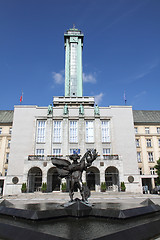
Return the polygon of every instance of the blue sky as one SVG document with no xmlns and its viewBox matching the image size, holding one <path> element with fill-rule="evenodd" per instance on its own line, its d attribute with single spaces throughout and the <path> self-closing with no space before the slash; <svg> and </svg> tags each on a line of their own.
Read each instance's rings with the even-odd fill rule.
<svg viewBox="0 0 160 240">
<path fill-rule="evenodd" d="M 66 30 L 74 25 L 84 33 L 83 64 L 83 74 L 84 78 L 83 91 L 83 96 L 96 96 L 96 101 L 100 106 L 119 105 L 124 105 L 124 92 L 125 90 L 127 101 L 127 105 L 132 105 L 133 109 L 152 110 L 160 110 L 159 95 L 160 97 L 160 0 L 82 0 L 78 1 L 67 0 L 0 0 L 0 71 L 0 109 L 13 109 L 14 105 L 19 104 L 22 88 L 24 93 L 23 100 L 23 104 L 30 105 L 48 106 L 52 101 L 53 96 L 64 96 L 64 39 L 63 35 Z"/>
</svg>

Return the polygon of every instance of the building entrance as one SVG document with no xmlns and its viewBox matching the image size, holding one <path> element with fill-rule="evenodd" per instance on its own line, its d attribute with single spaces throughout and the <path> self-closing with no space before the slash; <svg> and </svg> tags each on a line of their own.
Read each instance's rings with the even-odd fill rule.
<svg viewBox="0 0 160 240">
<path fill-rule="evenodd" d="M 148 193 L 148 189 L 150 192 L 152 189 L 152 187 L 151 178 L 142 178 L 143 194 L 144 193 Z"/>
<path fill-rule="evenodd" d="M 92 191 L 95 191 L 96 189 L 96 185 L 100 185 L 100 175 L 99 170 L 95 167 L 91 167 L 87 169 L 86 174 L 86 180 L 88 188 Z"/>
<path fill-rule="evenodd" d="M 60 187 L 61 181 L 58 177 L 58 173 L 56 169 L 56 168 L 53 167 L 48 170 L 47 179 L 47 191 L 49 192 L 56 191 L 60 191 Z"/>
<path fill-rule="evenodd" d="M 42 173 L 41 169 L 37 167 L 34 167 L 30 169 L 28 173 L 28 191 L 30 192 L 41 191 L 42 181 Z"/>
<path fill-rule="evenodd" d="M 117 168 L 112 166 L 110 167 L 108 167 L 105 171 L 105 179 L 107 190 L 114 191 L 118 191 L 119 189 L 119 172 Z"/>
<path fill-rule="evenodd" d="M 4 184 L 4 180 L 0 180 L 0 195 L 3 195 L 3 190 Z"/>
</svg>

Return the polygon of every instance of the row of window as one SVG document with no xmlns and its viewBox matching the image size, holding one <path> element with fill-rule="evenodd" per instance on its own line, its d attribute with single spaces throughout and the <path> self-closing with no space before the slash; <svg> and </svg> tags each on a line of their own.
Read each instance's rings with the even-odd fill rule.
<svg viewBox="0 0 160 240">
<path fill-rule="evenodd" d="M 150 168 L 150 175 L 155 175 L 156 173 L 155 169 L 154 168 Z M 141 176 L 143 173 L 142 168 L 139 168 L 139 172 Z"/>
<path fill-rule="evenodd" d="M 78 141 L 78 121 L 70 121 L 69 124 L 69 141 L 72 143 L 77 143 Z M 62 121 L 54 121 L 53 124 L 53 142 L 57 142 L 58 143 L 62 142 Z M 85 124 L 85 130 L 86 142 L 94 142 L 94 122 L 92 121 L 86 121 Z M 102 142 L 110 142 L 110 126 L 109 121 L 101 121 L 101 130 Z M 37 128 L 37 142 L 40 143 L 45 142 L 46 123 L 46 121 L 38 121 Z"/>
<path fill-rule="evenodd" d="M 146 153 L 148 154 L 148 162 L 154 162 L 153 153 L 154 152 L 150 152 Z M 142 162 L 141 156 L 141 152 L 137 152 L 137 160 L 139 163 Z"/>
<path fill-rule="evenodd" d="M 56 156 L 62 155 L 62 152 L 60 148 L 53 148 L 52 156 L 53 155 L 58 155 Z M 111 151 L 110 152 L 110 148 L 103 148 L 103 152 L 104 158 L 105 160 L 105 155 L 110 155 Z M 72 154 L 76 153 L 80 154 L 80 149 L 71 148 L 70 150 L 70 154 Z M 36 155 L 44 155 L 44 149 L 36 149 Z M 86 151 L 88 150 L 90 149 L 86 149 Z"/>
<path fill-rule="evenodd" d="M 9 134 L 12 134 L 12 128 L 9 129 Z M 2 134 L 2 128 L 0 128 L 0 134 Z"/>
<path fill-rule="evenodd" d="M 145 127 L 145 134 L 150 134 L 150 128 L 149 127 Z M 138 134 L 138 127 L 134 127 L 135 131 L 135 134 Z M 157 134 L 160 134 L 160 127 L 157 127 L 156 131 L 157 129 Z"/>
<path fill-rule="evenodd" d="M 146 146 L 148 147 L 152 147 L 152 139 L 146 139 Z M 134 140 L 136 141 L 136 147 L 140 147 L 140 139 L 139 139 Z M 158 145 L 160 148 L 160 139 L 158 139 Z"/>
</svg>

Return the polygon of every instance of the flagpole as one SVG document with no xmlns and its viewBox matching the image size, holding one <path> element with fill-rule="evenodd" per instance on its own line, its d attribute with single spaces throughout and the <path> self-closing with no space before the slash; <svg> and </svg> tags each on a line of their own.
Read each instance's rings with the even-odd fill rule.
<svg viewBox="0 0 160 240">
<path fill-rule="evenodd" d="M 125 91 L 124 89 L 124 100 L 126 106 L 127 101 Z"/>
</svg>

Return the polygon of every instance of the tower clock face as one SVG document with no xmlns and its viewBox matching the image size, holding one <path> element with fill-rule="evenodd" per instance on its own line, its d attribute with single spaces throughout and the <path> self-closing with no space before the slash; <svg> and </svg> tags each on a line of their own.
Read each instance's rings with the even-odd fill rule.
<svg viewBox="0 0 160 240">
<path fill-rule="evenodd" d="M 76 37 L 70 37 L 70 42 L 77 42 L 78 40 L 78 38 Z"/>
</svg>

